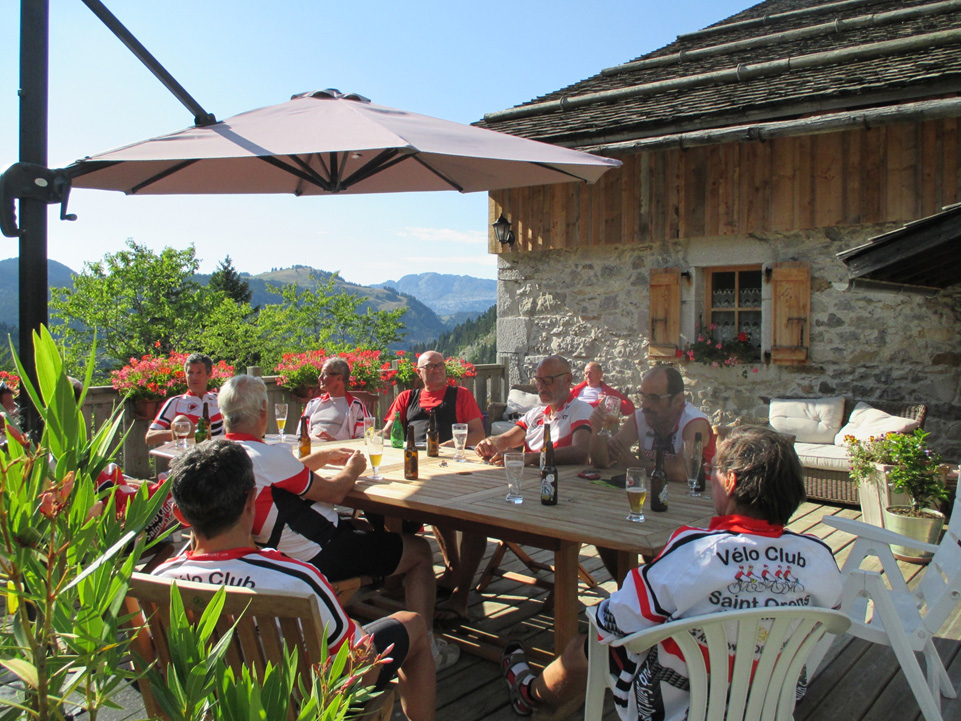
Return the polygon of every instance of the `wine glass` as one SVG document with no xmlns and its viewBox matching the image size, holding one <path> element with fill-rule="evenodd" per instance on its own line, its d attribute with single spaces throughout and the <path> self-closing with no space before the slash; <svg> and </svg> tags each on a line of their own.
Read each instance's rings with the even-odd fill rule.
<svg viewBox="0 0 961 721">
<path fill-rule="evenodd" d="M 625 519 L 634 522 L 642 522 L 646 519 L 643 513 L 643 505 L 646 499 L 648 487 L 648 478 L 646 470 L 642 467 L 631 467 L 626 469 L 625 482 L 625 487 L 630 507 L 630 513 Z"/>
<path fill-rule="evenodd" d="M 382 480 L 383 476 L 379 474 L 379 467 L 382 461 L 384 440 L 382 433 L 372 428 L 370 433 L 365 434 L 366 443 L 368 455 L 373 472 L 368 478 L 372 480 Z"/>
<path fill-rule="evenodd" d="M 171 424 L 171 429 L 175 442 L 176 447 L 185 450 L 188 448 L 188 439 L 192 431 L 193 425 L 190 419 L 186 416 L 178 415 Z"/>
<path fill-rule="evenodd" d="M 464 423 L 456 423 L 452 425 L 452 433 L 455 451 L 454 452 L 453 460 L 459 462 L 466 462 L 465 450 L 468 432 L 468 425 Z"/>
<path fill-rule="evenodd" d="M 696 490 L 697 481 L 703 462 L 702 449 L 698 443 L 692 440 L 685 440 L 683 454 L 687 475 L 689 490 L 687 495 L 691 497 L 699 497 L 703 495 Z"/>
<path fill-rule="evenodd" d="M 285 443 L 285 435 L 284 431 L 285 427 L 288 410 L 288 403 L 276 403 L 274 408 L 277 427 L 280 434 L 280 441 Z"/>
</svg>

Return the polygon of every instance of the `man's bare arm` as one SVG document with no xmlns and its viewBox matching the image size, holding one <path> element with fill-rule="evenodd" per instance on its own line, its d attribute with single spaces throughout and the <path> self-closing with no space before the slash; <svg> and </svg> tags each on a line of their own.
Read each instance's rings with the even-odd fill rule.
<svg viewBox="0 0 961 721">
<path fill-rule="evenodd" d="M 620 465 L 626 467 L 645 464 L 629 450 L 637 440 L 637 431 L 635 418 L 631 415 L 624 423 L 615 437 L 609 438 L 593 431 L 590 441 L 590 452 L 592 465 L 597 468 L 606 468 L 612 465 Z"/>
<path fill-rule="evenodd" d="M 154 429 L 156 430 L 148 430 L 145 435 L 145 443 L 149 446 L 163 443 L 174 440 L 172 430 Z"/>
<path fill-rule="evenodd" d="M 523 428 L 516 425 L 508 431 L 497 436 L 484 438 L 477 443 L 475 447 L 476 454 L 493 463 L 502 462 L 503 453 L 523 445 L 525 437 L 525 432 Z"/>
<path fill-rule="evenodd" d="M 353 487 L 356 480 L 366 467 L 366 460 L 363 453 L 358 450 L 353 453 L 343 469 L 328 479 L 322 477 L 316 473 L 312 473 L 312 484 L 302 496 L 310 500 L 336 504 L 342 502 Z"/>
</svg>

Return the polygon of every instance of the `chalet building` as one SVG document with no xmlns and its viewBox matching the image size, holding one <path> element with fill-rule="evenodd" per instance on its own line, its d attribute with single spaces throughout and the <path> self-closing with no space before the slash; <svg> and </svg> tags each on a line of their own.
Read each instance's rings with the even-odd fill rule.
<svg viewBox="0 0 961 721">
<path fill-rule="evenodd" d="M 498 255 L 498 357 L 508 365 L 511 383 L 528 379 L 542 356 L 560 352 L 581 367 L 589 360 L 601 360 L 611 383 L 634 393 L 644 371 L 656 362 L 677 363 L 697 404 L 726 417 L 767 415 L 767 398 L 843 395 L 849 399 L 923 402 L 929 407 L 926 428 L 953 462 L 961 453 L 961 209 L 949 207 L 961 201 L 961 2 L 922 0 L 767 0 L 704 30 L 681 36 L 668 46 L 516 107 L 486 115 L 480 126 L 617 158 L 624 163 L 592 186 L 568 184 L 491 192 L 490 221 L 503 214 L 511 223 L 516 242 L 502 246 L 491 234 L 489 251 Z M 733 352 L 740 362 L 724 364 Z"/>
</svg>

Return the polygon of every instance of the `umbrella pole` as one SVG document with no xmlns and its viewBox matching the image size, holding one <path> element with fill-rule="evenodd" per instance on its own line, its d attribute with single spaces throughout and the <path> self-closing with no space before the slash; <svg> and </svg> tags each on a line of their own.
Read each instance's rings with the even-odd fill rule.
<svg viewBox="0 0 961 721">
<path fill-rule="evenodd" d="M 21 0 L 20 75 L 20 120 L 19 152 L 20 161 L 47 167 L 49 0 Z M 29 380 L 37 387 L 36 369 L 34 364 L 33 332 L 48 322 L 47 225 L 47 204 L 42 200 L 27 197 L 19 200 L 21 234 L 19 244 L 19 354 L 24 363 Z M 22 429 L 26 432 L 39 431 L 39 417 L 25 393 L 19 398 L 22 409 Z"/>
</svg>

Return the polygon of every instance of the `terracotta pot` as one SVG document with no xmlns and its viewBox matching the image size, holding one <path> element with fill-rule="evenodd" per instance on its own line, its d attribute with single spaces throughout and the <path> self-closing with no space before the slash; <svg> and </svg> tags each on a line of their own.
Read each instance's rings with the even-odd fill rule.
<svg viewBox="0 0 961 721">
<path fill-rule="evenodd" d="M 887 529 L 905 536 L 930 544 L 937 544 L 944 524 L 944 515 L 938 511 L 930 510 L 926 511 L 927 516 L 918 518 L 899 514 L 891 511 L 899 509 L 910 509 L 910 506 L 890 506 L 884 510 L 884 524 Z M 914 548 L 891 544 L 891 551 L 897 559 L 915 563 L 929 563 L 933 554 Z"/>
<path fill-rule="evenodd" d="M 138 420 L 152 421 L 156 417 L 161 401 L 157 400 L 153 400 L 139 399 L 134 402 L 134 416 Z"/>
<path fill-rule="evenodd" d="M 894 492 L 887 479 L 889 473 L 893 466 L 884 464 L 874 463 L 874 470 L 864 482 L 858 484 L 858 493 L 862 514 L 862 521 L 880 527 L 886 527 L 884 523 L 884 509 L 890 506 L 910 505 L 910 498 L 908 494 Z"/>
</svg>

